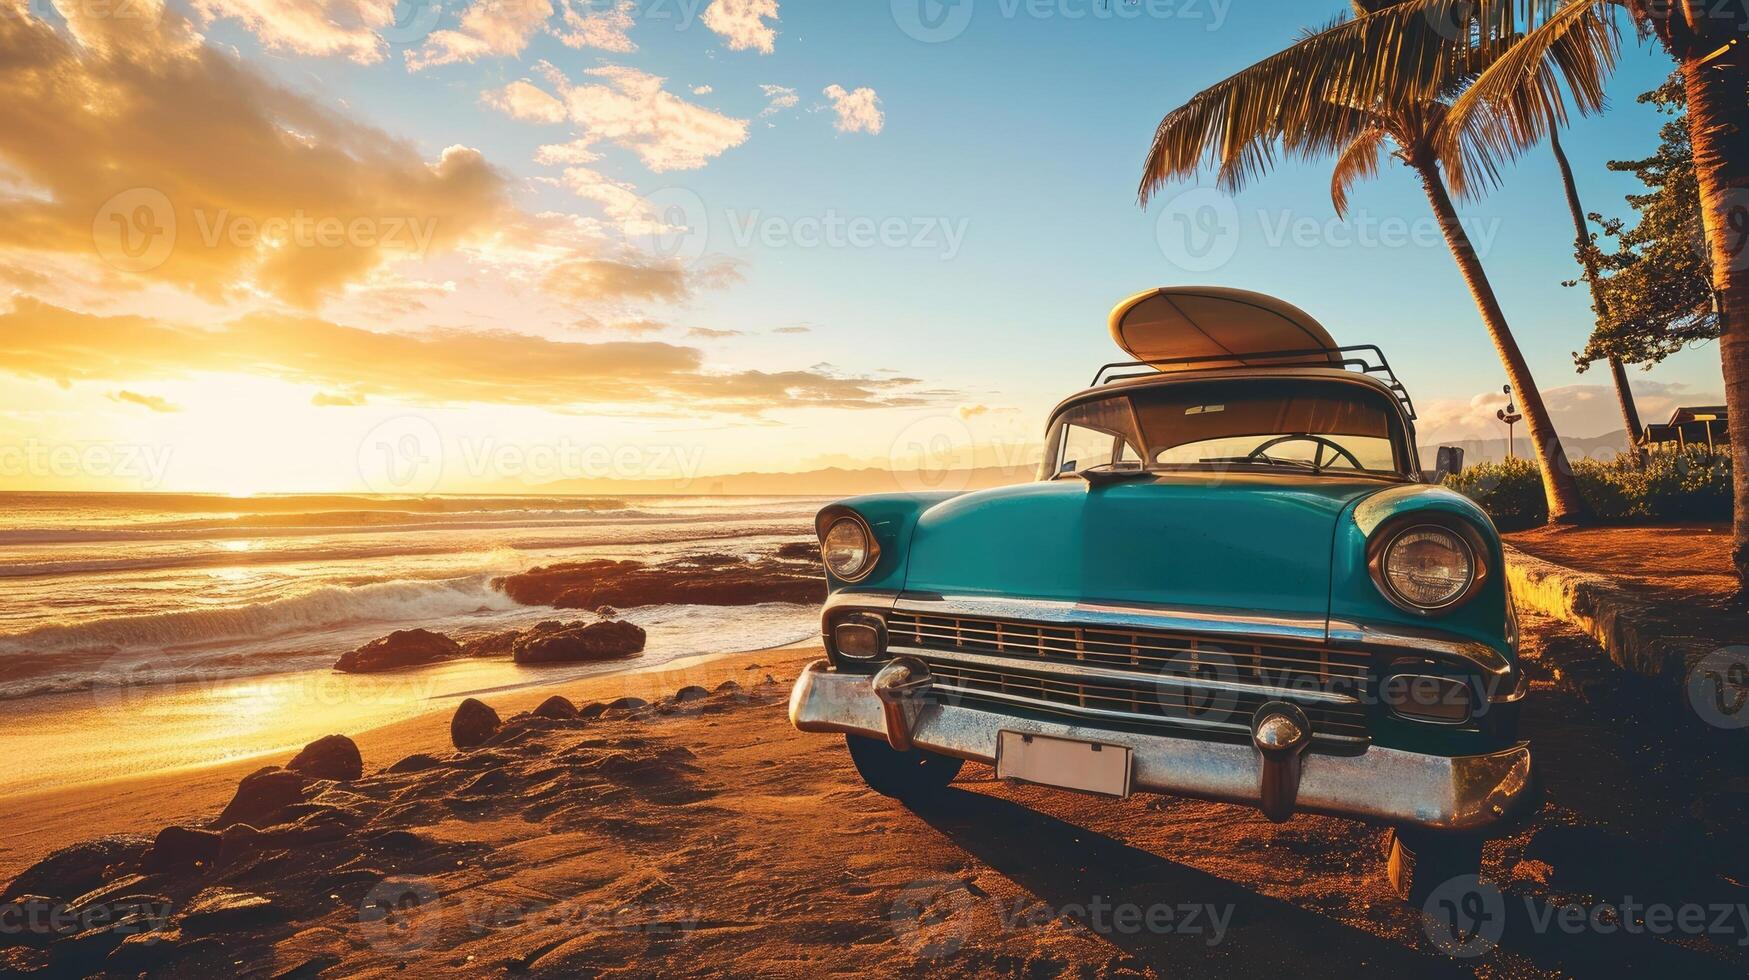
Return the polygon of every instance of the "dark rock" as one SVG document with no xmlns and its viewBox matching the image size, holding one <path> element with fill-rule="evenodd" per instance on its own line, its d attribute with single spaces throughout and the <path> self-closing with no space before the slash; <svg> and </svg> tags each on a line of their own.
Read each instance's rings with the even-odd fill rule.
<svg viewBox="0 0 1749 980">
<path fill-rule="evenodd" d="M 396 631 L 343 655 L 333 667 L 337 671 L 353 673 L 368 673 L 428 664 L 462 656 L 462 647 L 445 635 L 422 629 Z"/>
<path fill-rule="evenodd" d="M 452 743 L 459 749 L 468 749 L 484 744 L 500 727 L 500 718 L 493 709 L 476 699 L 468 698 L 459 705 L 451 724 Z"/>
<path fill-rule="evenodd" d="M 173 873 L 210 867 L 220 852 L 222 841 L 220 833 L 190 827 L 172 826 L 161 830 L 150 848 L 141 859 L 141 868 L 148 872 L 164 872 Z"/>
<path fill-rule="evenodd" d="M 613 606 L 609 605 L 602 605 L 595 610 L 597 615 L 604 619 L 612 619 L 617 618 L 619 614 L 619 610 Z"/>
<path fill-rule="evenodd" d="M 260 851 L 265 845 L 265 835 L 254 826 L 244 823 L 238 823 L 225 828 L 221 834 L 221 846 L 215 862 L 218 867 L 230 867 Z"/>
<path fill-rule="evenodd" d="M 442 766 L 443 761 L 427 753 L 416 753 L 400 760 L 388 768 L 389 773 L 418 773 Z"/>
<path fill-rule="evenodd" d="M 109 955 L 104 964 L 105 970 L 112 974 L 129 976 L 154 971 L 164 966 L 181 954 L 182 934 L 176 929 L 162 929 L 135 933 L 125 937 Z"/>
<path fill-rule="evenodd" d="M 236 794 L 214 823 L 215 828 L 222 829 L 238 823 L 247 823 L 260 829 L 282 822 L 284 809 L 302 801 L 307 779 L 303 774 L 278 767 L 266 767 L 252 773 L 240 782 Z"/>
<path fill-rule="evenodd" d="M 565 624 L 553 622 L 543 623 L 523 633 L 513 646 L 512 655 L 516 663 L 527 664 L 608 660 L 636 654 L 644 648 L 646 634 L 642 628 L 618 619 L 587 624 L 576 622 Z"/>
<path fill-rule="evenodd" d="M 597 609 L 604 605 L 626 608 L 659 604 L 683 604 L 729 606 L 774 602 L 816 603 L 825 597 L 825 581 L 816 569 L 791 561 L 765 560 L 750 562 L 733 555 L 698 555 L 654 565 L 633 561 L 594 560 L 545 566 L 495 580 L 513 600 L 526 605 L 550 605 L 558 608 Z"/>
<path fill-rule="evenodd" d="M 689 685 L 677 690 L 674 700 L 678 702 L 683 702 L 697 700 L 709 697 L 711 692 L 702 686 Z"/>
<path fill-rule="evenodd" d="M 148 876 L 137 874 L 131 874 L 100 886 L 66 903 L 66 907 L 70 913 L 76 914 L 83 909 L 102 904 L 118 897 L 141 891 L 160 879 L 159 876 Z"/>
<path fill-rule="evenodd" d="M 648 706 L 648 701 L 632 696 L 623 696 L 605 705 L 606 710 L 632 710 Z"/>
<path fill-rule="evenodd" d="M 458 790 L 461 796 L 499 795 L 511 789 L 511 779 L 503 768 L 487 770 Z"/>
<path fill-rule="evenodd" d="M 509 654 L 515 641 L 521 634 L 520 630 L 511 629 L 488 634 L 471 640 L 462 645 L 461 652 L 464 657 L 504 656 Z"/>
<path fill-rule="evenodd" d="M 575 719 L 578 714 L 576 707 L 566 698 L 555 695 L 542 702 L 533 712 L 534 717 L 564 720 Z"/>
<path fill-rule="evenodd" d="M 363 776 L 363 761 L 357 745 L 348 737 L 341 735 L 329 735 L 309 744 L 293 758 L 286 768 L 315 779 L 336 780 L 356 780 Z"/>
<path fill-rule="evenodd" d="M 61 848 L 19 874 L 3 892 L 7 900 L 26 895 L 42 896 L 52 900 L 64 901 L 89 891 L 104 883 L 110 866 L 130 864 L 139 860 L 152 842 L 143 837 L 130 835 L 105 837 Z"/>
<path fill-rule="evenodd" d="M 792 542 L 780 546 L 775 553 L 778 558 L 788 560 L 805 560 L 818 561 L 820 552 L 819 546 L 811 542 Z"/>
<path fill-rule="evenodd" d="M 738 683 L 732 680 L 728 680 L 718 685 L 714 690 L 718 692 L 731 692 L 738 691 L 742 688 Z"/>
<path fill-rule="evenodd" d="M 279 910 L 272 900 L 263 895 L 224 887 L 210 887 L 196 894 L 178 916 L 177 927 L 184 933 L 208 933 L 226 931 L 255 924 L 279 916 Z"/>
<path fill-rule="evenodd" d="M 599 717 L 608 707 L 605 703 L 597 702 L 592 702 L 579 710 L 579 718 L 586 720 L 590 720 Z"/>
</svg>

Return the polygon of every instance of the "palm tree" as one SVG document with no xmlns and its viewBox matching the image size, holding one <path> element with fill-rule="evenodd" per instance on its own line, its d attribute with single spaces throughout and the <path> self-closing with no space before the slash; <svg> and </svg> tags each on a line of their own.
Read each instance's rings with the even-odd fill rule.
<svg viewBox="0 0 1749 980">
<path fill-rule="evenodd" d="M 1549 141 L 1561 175 L 1566 198 L 1575 229 L 1576 253 L 1582 263 L 1586 281 L 1591 292 L 1594 311 L 1598 325 L 1606 323 L 1609 316 L 1609 307 L 1600 287 L 1597 254 L 1592 242 L 1570 162 L 1560 143 L 1558 125 L 1550 125 Z M 1641 423 L 1623 363 L 1618 356 L 1610 354 L 1608 360 L 1627 438 L 1627 454 L 1643 464 L 1644 454 L 1637 444 L 1641 434 Z"/>
<path fill-rule="evenodd" d="M 1472 30 L 1471 6 L 1461 0 L 1411 0 L 1399 3 L 1356 3 L 1356 15 L 1302 36 L 1290 47 L 1202 91 L 1161 119 L 1148 155 L 1139 194 L 1142 204 L 1169 181 L 1190 176 L 1212 163 L 1222 186 L 1232 191 L 1268 169 L 1277 151 L 1304 159 L 1336 155 L 1331 195 L 1339 215 L 1347 211 L 1349 189 L 1359 180 L 1378 175 L 1385 150 L 1417 175 L 1519 401 L 1540 466 L 1550 523 L 1574 523 L 1584 516 L 1584 506 L 1551 418 L 1471 240 L 1461 224 L 1452 196 L 1496 179 L 1497 137 L 1507 129 L 1478 111 L 1472 118 L 1493 137 L 1452 144 L 1443 139 L 1451 104 L 1483 67 L 1507 47 L 1497 32 Z M 1601 88 L 1574 87 L 1584 109 L 1601 108 Z M 1445 172 L 1481 174 L 1480 180 L 1447 182 Z M 1447 152 L 1467 153 L 1467 168 L 1456 169 Z M 1580 34 L 1564 45 L 1599 42 Z M 1593 16 L 1593 29 L 1607 34 L 1607 23 Z"/>
<path fill-rule="evenodd" d="M 1735 450 L 1733 564 L 1739 578 L 1739 600 L 1749 601 L 1749 447 L 1749 227 L 1749 5 L 1698 0 L 1473 0 L 1478 18 L 1523 38 L 1487 67 L 1454 105 L 1447 146 L 1466 143 L 1490 161 L 1538 137 L 1563 104 L 1560 83 L 1606 74 L 1613 62 L 1571 39 L 1584 33 L 1583 23 L 1612 1 L 1624 6 L 1643 37 L 1655 37 L 1677 63 L 1683 86 L 1705 233 L 1722 328 L 1720 348 L 1731 443 Z M 1467 126 L 1470 119 L 1490 120 L 1480 127 Z M 1550 59 L 1557 50 L 1571 57 Z"/>
</svg>

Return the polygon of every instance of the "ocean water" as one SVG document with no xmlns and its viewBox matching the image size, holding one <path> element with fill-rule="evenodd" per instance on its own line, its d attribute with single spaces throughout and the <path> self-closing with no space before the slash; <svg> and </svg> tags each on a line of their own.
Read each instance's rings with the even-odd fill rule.
<svg viewBox="0 0 1749 980">
<path fill-rule="evenodd" d="M 551 608 L 519 606 L 490 585 L 491 578 L 546 563 L 595 557 L 659 559 L 695 552 L 756 553 L 785 542 L 811 539 L 811 519 L 822 501 L 798 498 L 493 496 L 484 497 L 258 496 L 0 493 L 0 721 L 12 702 L 122 687 L 135 698 L 161 685 L 169 688 L 327 668 L 340 653 L 398 628 L 421 627 L 466 637 L 557 616 Z M 625 618 L 647 628 L 650 642 L 639 667 L 675 658 L 778 646 L 806 639 L 817 630 L 816 610 L 788 603 L 732 608 L 661 606 L 626 611 Z"/>
</svg>

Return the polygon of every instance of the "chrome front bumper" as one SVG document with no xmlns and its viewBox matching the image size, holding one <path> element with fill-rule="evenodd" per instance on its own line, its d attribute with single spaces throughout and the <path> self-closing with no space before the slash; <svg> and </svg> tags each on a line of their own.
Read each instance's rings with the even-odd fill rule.
<svg viewBox="0 0 1749 980">
<path fill-rule="evenodd" d="M 802 732 L 846 732 L 993 765 L 1000 731 L 1010 731 L 1127 746 L 1132 750 L 1134 789 L 1257 806 L 1266 810 L 1264 753 L 1254 746 L 1116 731 L 1065 722 L 1045 721 L 938 701 L 912 690 L 877 690 L 870 676 L 833 672 L 825 660 L 808 665 L 794 685 L 789 708 L 791 723 Z M 1533 793 L 1529 744 L 1522 744 L 1490 755 L 1445 757 L 1372 746 L 1353 756 L 1307 752 L 1300 761 L 1291 811 L 1319 813 L 1454 832 L 1482 830 L 1511 816 Z"/>
</svg>

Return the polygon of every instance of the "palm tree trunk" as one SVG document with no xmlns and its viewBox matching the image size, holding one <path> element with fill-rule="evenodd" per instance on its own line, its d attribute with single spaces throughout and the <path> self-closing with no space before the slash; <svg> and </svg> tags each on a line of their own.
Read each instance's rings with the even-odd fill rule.
<svg viewBox="0 0 1749 980">
<path fill-rule="evenodd" d="M 1739 597 L 1749 602 L 1749 97 L 1749 55 L 1742 44 L 1735 44 L 1714 60 L 1706 61 L 1703 56 L 1684 59 L 1682 65 L 1691 141 L 1713 278 L 1722 324 L 1720 347 L 1730 438 L 1734 453 L 1734 536 L 1732 560 L 1739 578 Z"/>
<path fill-rule="evenodd" d="M 1531 372 L 1512 334 L 1480 260 L 1456 212 L 1436 164 L 1429 162 L 1410 162 L 1417 171 L 1453 255 L 1477 305 L 1526 420 L 1530 439 L 1541 469 L 1550 523 L 1570 524 L 1582 522 L 1586 511 L 1566 456 Z"/>
<path fill-rule="evenodd" d="M 1569 161 L 1559 141 L 1559 125 L 1551 118 L 1549 132 L 1550 144 L 1559 167 L 1571 216 L 1574 224 L 1576 253 L 1583 265 L 1592 298 L 1592 304 L 1598 328 L 1605 326 L 1609 315 L 1608 304 L 1599 287 L 1597 261 L 1590 242 L 1584 212 Z M 1608 360 L 1627 437 L 1627 451 L 1635 461 L 1643 463 L 1645 454 L 1638 444 L 1641 433 L 1641 423 L 1623 364 L 1617 356 L 1610 355 Z"/>
</svg>

